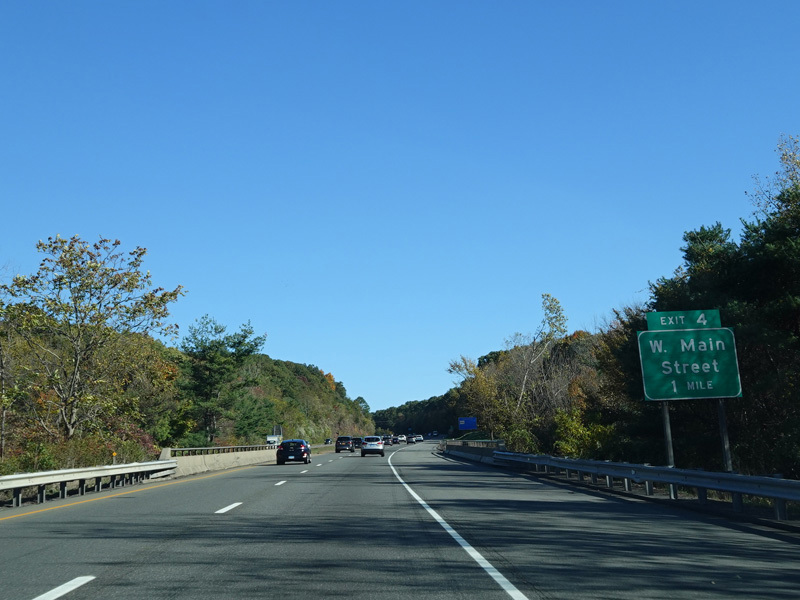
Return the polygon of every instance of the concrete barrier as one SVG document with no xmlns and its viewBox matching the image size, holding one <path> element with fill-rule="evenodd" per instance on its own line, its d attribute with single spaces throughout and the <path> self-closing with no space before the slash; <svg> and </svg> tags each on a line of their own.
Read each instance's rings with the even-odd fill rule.
<svg viewBox="0 0 800 600">
<path fill-rule="evenodd" d="M 241 450 L 230 448 L 177 449 L 165 448 L 161 452 L 160 460 L 172 459 L 177 460 L 178 464 L 173 476 L 184 476 L 257 464 L 276 464 L 276 448 L 253 449 Z"/>
<path fill-rule="evenodd" d="M 503 441 L 477 441 L 445 440 L 440 443 L 440 447 L 444 453 L 465 459 L 491 465 L 495 464 L 493 456 L 495 450 L 500 448 L 505 449 Z"/>
</svg>

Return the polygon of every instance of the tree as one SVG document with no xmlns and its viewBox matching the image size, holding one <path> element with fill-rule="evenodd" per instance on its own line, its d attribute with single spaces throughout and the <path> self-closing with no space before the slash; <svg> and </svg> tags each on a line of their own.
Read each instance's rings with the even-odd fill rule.
<svg viewBox="0 0 800 600">
<path fill-rule="evenodd" d="M 19 346 L 19 340 L 13 336 L 7 322 L 0 321 L 0 461 L 5 459 L 8 427 L 12 411 L 20 396 L 18 383 L 16 377 L 18 370 L 16 352 Z"/>
<path fill-rule="evenodd" d="M 249 322 L 241 326 L 239 332 L 225 335 L 226 327 L 220 324 L 208 315 L 204 315 L 195 324 L 189 327 L 189 332 L 182 342 L 181 348 L 188 358 L 184 387 L 192 402 L 194 411 L 205 435 L 207 443 L 211 443 L 218 434 L 220 417 L 226 415 L 234 399 L 232 389 L 238 369 L 242 366 L 246 358 L 258 352 L 266 341 L 266 335 L 253 337 L 254 331 Z"/>
<path fill-rule="evenodd" d="M 791 201 L 800 189 L 800 136 L 783 135 L 780 139 L 776 151 L 779 156 L 780 168 L 773 176 L 764 180 L 757 176 L 753 178 L 756 183 L 756 190 L 750 196 L 757 209 L 757 214 L 768 216 L 784 213 L 787 208 L 796 207 L 796 201 Z"/>
<path fill-rule="evenodd" d="M 452 361 L 448 370 L 462 378 L 461 388 L 469 400 L 469 405 L 479 419 L 482 427 L 494 434 L 505 437 L 507 446 L 531 452 L 537 448 L 538 442 L 533 432 L 543 415 L 551 419 L 555 413 L 547 406 L 553 401 L 554 393 L 563 395 L 566 391 L 565 383 L 557 393 L 555 387 L 543 381 L 546 366 L 553 367 L 553 362 L 548 363 L 553 345 L 566 334 L 566 318 L 558 300 L 546 292 L 542 297 L 543 318 L 535 333 L 526 335 L 516 333 L 506 341 L 506 349 L 483 357 L 476 362 L 463 356 L 457 361 Z M 551 367 L 550 374 L 556 373 Z"/>
<path fill-rule="evenodd" d="M 542 307 L 544 315 L 541 323 L 535 334 L 527 336 L 517 333 L 506 341 L 508 355 L 511 359 L 512 367 L 512 375 L 515 381 L 517 410 L 521 407 L 535 369 L 548 354 L 552 344 L 566 334 L 566 319 L 559 301 L 549 294 L 545 293 L 542 297 Z"/>
<path fill-rule="evenodd" d="M 35 381 L 26 390 L 39 419 L 39 424 L 51 433 L 70 439 L 86 424 L 101 415 L 113 415 L 125 383 L 115 373 L 120 360 L 124 360 L 124 345 L 119 345 L 120 334 L 157 332 L 168 336 L 175 327 L 166 323 L 169 305 L 183 294 L 181 285 L 170 291 L 151 287 L 151 274 L 142 270 L 146 249 L 138 247 L 126 254 L 120 251 L 121 241 L 102 238 L 92 244 L 75 236 L 69 239 L 57 237 L 37 242 L 36 249 L 45 255 L 36 273 L 28 276 L 18 275 L 8 284 L 0 285 L 0 297 L 6 297 L 8 302 L 0 305 L 0 316 L 27 346 L 30 374 Z M 50 430 L 51 424 L 45 415 L 53 415 L 56 429 Z"/>
<path fill-rule="evenodd" d="M 369 415 L 370 411 L 370 407 L 366 401 L 363 397 L 359 396 L 353 402 L 360 408 L 361 412 L 365 415 Z"/>
</svg>

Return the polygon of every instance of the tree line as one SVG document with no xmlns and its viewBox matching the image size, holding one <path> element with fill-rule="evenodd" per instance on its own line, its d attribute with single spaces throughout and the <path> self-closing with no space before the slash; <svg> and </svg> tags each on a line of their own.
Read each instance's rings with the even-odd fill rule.
<svg viewBox="0 0 800 600">
<path fill-rule="evenodd" d="M 152 287 L 150 272 L 143 270 L 144 248 L 123 252 L 120 241 L 101 238 L 95 242 L 55 236 L 35 245 L 43 257 L 36 274 L 17 276 L 0 286 L 0 474 L 143 460 L 156 458 L 161 447 L 190 447 L 263 443 L 266 435 L 276 431 L 317 442 L 340 433 L 370 433 L 375 428 L 364 398 L 350 399 L 342 383 L 315 366 L 275 360 L 261 352 L 267 335 L 257 335 L 248 322 L 232 333 L 208 314 L 195 321 L 176 348 L 163 343 L 160 338 L 175 339 L 176 328 L 168 322 L 169 307 L 185 293 L 181 286 L 168 290 Z"/>
<path fill-rule="evenodd" d="M 742 232 L 738 241 L 718 222 L 683 234 L 683 261 L 671 276 L 649 283 L 649 298 L 641 304 L 614 308 L 609 321 L 596 332 L 568 332 L 559 301 L 545 293 L 542 298 L 543 320 L 533 334 L 510 336 L 504 348 L 476 359 L 463 356 L 451 362 L 448 370 L 456 377 L 455 386 L 444 395 L 374 413 L 376 424 L 389 430 L 452 430 L 458 417 L 475 416 L 484 435 L 505 440 L 509 450 L 638 463 L 666 464 L 666 455 L 660 403 L 644 401 L 637 332 L 647 330 L 646 312 L 719 309 L 723 326 L 734 328 L 743 393 L 741 398 L 726 399 L 726 413 L 735 470 L 751 474 L 779 474 L 800 479 L 800 138 L 784 135 L 777 146 L 780 168 L 772 177 L 756 180 L 756 191 L 750 194 L 755 210 L 750 220 L 742 219 Z M 676 467 L 723 470 L 718 408 L 715 400 L 684 400 L 668 402 Z"/>
<path fill-rule="evenodd" d="M 560 302 L 548 293 L 541 296 L 543 318 L 533 333 L 510 335 L 503 348 L 476 359 L 461 355 L 447 366 L 455 384 L 446 394 L 371 413 L 364 398 L 350 399 L 342 383 L 315 366 L 275 360 L 262 352 L 266 339 L 246 323 L 233 333 L 209 315 L 199 318 L 175 347 L 161 341 L 177 334 L 168 320 L 170 306 L 185 290 L 154 288 L 143 266 L 145 248 L 122 252 L 119 240 L 54 237 L 36 244 L 43 258 L 37 272 L 0 285 L 0 474 L 154 458 L 164 446 L 189 447 L 259 443 L 277 427 L 288 437 L 305 437 L 314 442 L 345 433 L 454 431 L 458 417 L 476 416 L 484 436 L 503 439 L 510 450 L 659 465 L 666 461 L 659 403 L 644 401 L 637 332 L 647 330 L 647 312 L 719 309 L 722 324 L 735 330 L 743 395 L 726 402 L 734 468 L 742 473 L 800 475 L 800 139 L 788 135 L 778 145 L 780 168 L 751 194 L 755 210 L 750 220 L 743 219 L 739 240 L 718 222 L 683 235 L 683 261 L 672 275 L 650 283 L 647 301 L 614 309 L 607 323 L 595 332 L 569 331 Z M 720 470 L 722 462 L 716 403 L 708 399 L 669 402 L 676 467 Z"/>
</svg>

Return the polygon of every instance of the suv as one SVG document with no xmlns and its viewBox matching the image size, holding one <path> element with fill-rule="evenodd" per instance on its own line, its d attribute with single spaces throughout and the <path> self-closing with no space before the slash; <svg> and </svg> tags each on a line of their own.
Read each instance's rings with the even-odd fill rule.
<svg viewBox="0 0 800 600">
<path fill-rule="evenodd" d="M 367 454 L 380 454 L 381 457 L 385 456 L 383 439 L 379 436 L 366 436 L 363 440 L 361 447 L 361 456 L 363 457 Z"/>
<path fill-rule="evenodd" d="M 282 465 L 289 461 L 299 461 L 307 464 L 311 462 L 311 448 L 307 441 L 300 439 L 295 439 L 291 440 L 286 440 L 280 443 L 276 451 L 276 461 L 278 465 Z"/>
<path fill-rule="evenodd" d="M 361 448 L 363 443 L 363 438 L 361 437 L 353 437 L 353 442 L 354 448 Z"/>
<path fill-rule="evenodd" d="M 351 453 L 355 451 L 354 447 L 353 438 L 350 436 L 339 436 L 336 441 L 335 446 L 335 452 L 338 453 L 343 450 L 347 450 L 351 452 Z"/>
</svg>

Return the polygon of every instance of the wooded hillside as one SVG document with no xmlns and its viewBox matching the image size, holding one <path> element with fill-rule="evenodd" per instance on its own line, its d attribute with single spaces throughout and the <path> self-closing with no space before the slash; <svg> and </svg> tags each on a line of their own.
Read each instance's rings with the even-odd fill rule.
<svg viewBox="0 0 800 600">
<path fill-rule="evenodd" d="M 0 285 L 0 474 L 143 460 L 157 457 L 161 446 L 186 447 L 264 443 L 265 436 L 278 427 L 285 437 L 303 437 L 318 443 L 339 433 L 366 434 L 375 429 L 364 399 L 350 400 L 343 385 L 317 367 L 272 359 L 260 352 L 266 336 L 256 336 L 248 323 L 232 334 L 208 315 L 198 319 L 176 349 L 157 340 L 155 336 L 171 334 L 167 308 L 183 294 L 180 286 L 170 291 L 150 287 L 150 274 L 141 269 L 146 250 L 120 251 L 120 241 L 101 239 L 96 242 L 56 237 L 36 245 L 44 257 L 37 274 L 16 277 L 8 284 Z"/>
</svg>

